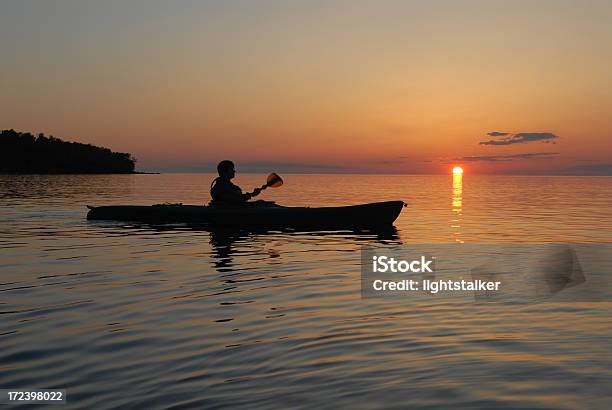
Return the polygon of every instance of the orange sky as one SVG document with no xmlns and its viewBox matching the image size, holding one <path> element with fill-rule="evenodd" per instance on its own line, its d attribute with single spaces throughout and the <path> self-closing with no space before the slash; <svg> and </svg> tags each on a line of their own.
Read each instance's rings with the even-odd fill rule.
<svg viewBox="0 0 612 410">
<path fill-rule="evenodd" d="M 241 169 L 267 171 L 432 173 L 447 172 L 451 164 L 462 163 L 469 173 L 562 173 L 612 167 L 612 124 L 608 119 L 612 108 L 612 2 L 541 1 L 537 2 L 442 1 L 424 2 L 144 2 L 50 2 L 20 1 L 4 5 L 0 18 L 0 51 L 3 58 L 0 127 L 51 134 L 60 138 L 91 143 L 133 153 L 139 160 L 138 169 L 212 171 L 218 159 L 233 158 Z M 555 134 L 553 140 L 492 145 L 478 144 L 491 139 L 489 132 Z"/>
</svg>

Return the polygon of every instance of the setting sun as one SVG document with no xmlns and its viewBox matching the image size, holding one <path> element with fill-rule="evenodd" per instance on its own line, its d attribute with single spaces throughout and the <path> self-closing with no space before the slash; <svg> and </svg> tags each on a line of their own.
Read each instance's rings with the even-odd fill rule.
<svg viewBox="0 0 612 410">
<path fill-rule="evenodd" d="M 452 169 L 452 173 L 458 175 L 463 174 L 463 168 L 458 166 L 457 166 Z"/>
</svg>

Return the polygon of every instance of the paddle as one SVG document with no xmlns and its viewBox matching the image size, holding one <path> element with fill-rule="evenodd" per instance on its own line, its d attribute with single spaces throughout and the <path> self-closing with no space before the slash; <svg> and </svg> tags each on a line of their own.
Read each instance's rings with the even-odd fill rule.
<svg viewBox="0 0 612 410">
<path fill-rule="evenodd" d="M 283 185 L 283 181 L 281 177 L 277 174 L 276 173 L 272 173 L 268 175 L 266 184 L 261 187 L 262 190 L 266 189 L 267 187 L 271 187 L 275 188 L 279 187 Z"/>
<path fill-rule="evenodd" d="M 262 185 L 260 188 L 256 188 L 253 192 L 250 197 L 257 195 L 263 190 L 267 189 L 268 187 L 277 188 L 283 185 L 283 181 L 281 177 L 277 174 L 276 173 L 272 173 L 268 175 L 266 184 Z"/>
</svg>

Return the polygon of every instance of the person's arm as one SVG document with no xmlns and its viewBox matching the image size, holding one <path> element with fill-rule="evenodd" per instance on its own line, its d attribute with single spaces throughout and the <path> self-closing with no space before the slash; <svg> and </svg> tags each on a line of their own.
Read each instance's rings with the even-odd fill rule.
<svg viewBox="0 0 612 410">
<path fill-rule="evenodd" d="M 261 192 L 261 188 L 255 188 L 253 192 L 251 193 L 247 193 L 243 194 L 243 196 L 245 199 L 247 201 L 252 198 L 260 194 Z"/>
</svg>

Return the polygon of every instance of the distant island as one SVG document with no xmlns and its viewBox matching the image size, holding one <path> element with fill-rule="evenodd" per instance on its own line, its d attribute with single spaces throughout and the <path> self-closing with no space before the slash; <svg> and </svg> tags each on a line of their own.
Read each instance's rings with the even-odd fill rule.
<svg viewBox="0 0 612 410">
<path fill-rule="evenodd" d="M 12 130 L 2 130 L 0 137 L 0 173 L 52 174 L 134 173 L 136 160 L 128 153 L 114 152 L 107 148 L 75 142 L 70 142 L 42 134 L 35 136 L 30 133 L 23 133 Z"/>
</svg>

